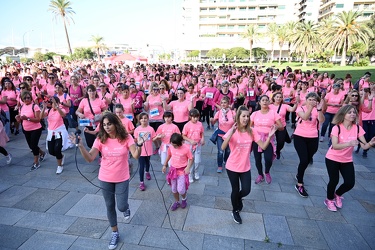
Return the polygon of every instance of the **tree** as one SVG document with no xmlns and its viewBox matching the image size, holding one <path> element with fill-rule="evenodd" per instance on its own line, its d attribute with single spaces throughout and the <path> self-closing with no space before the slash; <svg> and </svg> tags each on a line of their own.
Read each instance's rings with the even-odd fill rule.
<svg viewBox="0 0 375 250">
<path fill-rule="evenodd" d="M 90 49 L 92 48 L 76 48 L 74 54 L 72 54 L 72 59 L 93 59 L 94 57 L 94 52 Z"/>
<path fill-rule="evenodd" d="M 288 37 L 288 31 L 286 26 L 285 25 L 281 25 L 283 26 L 278 27 L 276 34 L 280 50 L 279 51 L 279 65 L 281 64 L 282 50 L 282 46 L 283 48 L 284 44 Z"/>
<path fill-rule="evenodd" d="M 302 22 L 299 22 L 296 27 L 295 33 L 293 36 L 294 42 L 294 46 L 296 50 L 297 53 L 299 53 L 303 54 L 303 63 L 302 67 L 306 67 L 307 65 L 307 56 L 312 53 L 319 48 L 321 37 L 319 31 L 319 26 L 315 23 L 311 21 L 306 22 L 306 21 Z"/>
<path fill-rule="evenodd" d="M 342 51 L 341 57 L 341 61 L 340 66 L 346 66 L 346 56 L 349 49 L 353 44 L 357 42 L 361 42 L 365 44 L 369 44 L 369 39 L 374 37 L 374 32 L 367 26 L 362 23 L 357 21 L 358 17 L 360 17 L 362 13 L 355 11 L 356 12 L 350 11 L 348 12 L 344 11 L 337 14 L 335 21 L 332 28 L 327 32 L 325 36 L 327 40 L 325 44 L 328 47 L 333 49 L 337 51 Z"/>
<path fill-rule="evenodd" d="M 92 35 L 91 40 L 93 43 L 94 41 L 94 45 L 93 47 L 96 51 L 97 56 L 100 61 L 101 56 L 100 58 L 100 50 L 105 50 L 107 48 L 103 41 L 104 41 L 104 38 L 98 35 Z"/>
<path fill-rule="evenodd" d="M 164 53 L 159 55 L 159 59 L 164 60 L 164 59 L 169 60 L 171 59 L 171 54 L 167 53 Z"/>
<path fill-rule="evenodd" d="M 274 45 L 276 38 L 277 40 L 277 35 L 278 27 L 276 23 L 270 23 L 267 27 L 267 36 L 269 37 L 271 44 L 271 53 L 270 62 L 272 62 L 274 58 Z"/>
<path fill-rule="evenodd" d="M 225 55 L 225 50 L 220 48 L 214 48 L 210 50 L 209 50 L 206 55 L 208 57 L 214 60 L 215 61 L 222 58 L 223 56 L 224 53 Z"/>
<path fill-rule="evenodd" d="M 255 58 L 262 58 L 260 57 L 266 58 L 268 54 L 266 50 L 264 48 L 256 47 L 257 48 L 253 48 L 252 52 L 253 52 Z"/>
<path fill-rule="evenodd" d="M 44 60 L 44 56 L 41 52 L 37 51 L 39 52 L 35 52 L 33 57 L 36 62 L 40 62 Z"/>
<path fill-rule="evenodd" d="M 195 50 L 191 51 L 188 55 L 188 57 L 192 58 L 190 59 L 197 58 L 199 56 L 200 52 L 199 50 Z"/>
<path fill-rule="evenodd" d="M 354 56 L 356 57 L 356 61 L 359 62 L 360 58 L 360 56 L 364 54 L 366 52 L 367 48 L 368 47 L 364 44 L 360 42 L 357 42 L 352 45 L 348 51 L 350 53 Z"/>
<path fill-rule="evenodd" d="M 375 55 L 375 36 L 371 38 L 370 37 L 368 51 L 367 56 L 371 57 Z M 367 24 L 367 25 L 372 31 L 375 35 L 375 15 L 372 15 L 371 19 Z"/>
<path fill-rule="evenodd" d="M 70 1 L 64 0 L 51 0 L 50 3 L 49 8 L 48 10 L 52 12 L 55 16 L 55 20 L 56 19 L 61 16 L 62 21 L 63 21 L 65 33 L 68 45 L 69 53 L 71 55 L 72 55 L 72 51 L 71 47 L 68 33 L 67 29 L 66 24 L 70 25 L 70 20 L 74 21 L 72 17 L 73 13 L 74 15 L 75 13 L 71 7 L 71 5 Z"/>
<path fill-rule="evenodd" d="M 258 30 L 258 26 L 253 24 L 250 24 L 247 28 L 245 32 L 244 32 L 242 36 L 243 38 L 247 38 L 249 40 L 250 58 L 250 64 L 252 61 L 252 48 L 254 43 L 260 36 L 260 34 Z"/>
<path fill-rule="evenodd" d="M 296 27 L 298 22 L 290 21 L 285 24 L 287 36 L 288 48 L 289 62 L 291 62 L 292 56 L 292 51 L 291 49 L 293 41 L 293 36 L 295 33 Z"/>
<path fill-rule="evenodd" d="M 230 49 L 228 49 L 226 54 L 226 58 L 231 60 L 236 59 L 244 59 L 249 58 L 249 51 L 244 48 L 240 47 L 234 47 Z"/>
</svg>

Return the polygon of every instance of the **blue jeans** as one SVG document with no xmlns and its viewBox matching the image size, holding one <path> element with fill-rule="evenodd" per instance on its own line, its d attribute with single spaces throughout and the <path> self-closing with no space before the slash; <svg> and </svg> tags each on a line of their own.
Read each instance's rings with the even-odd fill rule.
<svg viewBox="0 0 375 250">
<path fill-rule="evenodd" d="M 330 137 L 331 129 L 332 131 L 333 124 L 331 123 L 335 114 L 325 112 L 327 113 L 324 114 L 325 120 L 322 126 L 321 131 L 321 136 L 323 136 L 324 137 L 326 133 L 328 126 L 329 125 L 328 137 Z"/>
<path fill-rule="evenodd" d="M 225 161 L 226 162 L 229 156 L 230 152 L 230 150 L 229 146 L 224 150 L 221 149 L 223 142 L 224 141 L 222 137 L 218 136 L 217 138 L 217 142 L 216 144 L 218 149 L 217 160 L 218 167 L 222 167 L 223 165 L 223 161 Z"/>
</svg>

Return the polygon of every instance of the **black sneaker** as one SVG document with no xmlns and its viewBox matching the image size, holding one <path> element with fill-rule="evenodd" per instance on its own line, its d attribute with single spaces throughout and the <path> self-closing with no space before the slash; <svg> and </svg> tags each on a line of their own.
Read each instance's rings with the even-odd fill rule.
<svg viewBox="0 0 375 250">
<path fill-rule="evenodd" d="M 124 215 L 125 220 L 128 220 L 130 218 L 131 212 L 129 208 L 123 213 Z"/>
<path fill-rule="evenodd" d="M 304 186 L 300 186 L 296 185 L 295 186 L 296 191 L 300 194 L 301 197 L 307 198 L 308 196 L 308 194 L 305 189 Z"/>
<path fill-rule="evenodd" d="M 276 152 L 276 159 L 280 159 L 280 152 Z"/>
<path fill-rule="evenodd" d="M 112 232 L 111 239 L 108 246 L 109 249 L 114 249 L 116 248 L 119 241 L 119 233 L 117 232 Z"/>
<path fill-rule="evenodd" d="M 239 211 L 234 211 L 233 213 L 232 211 L 232 216 L 234 220 L 237 224 L 242 224 L 242 220 L 240 216 Z"/>
<path fill-rule="evenodd" d="M 19 130 L 16 130 L 14 134 L 14 135 L 18 135 L 20 133 Z"/>
<path fill-rule="evenodd" d="M 367 151 L 364 150 L 362 156 L 363 158 L 367 158 Z"/>
<path fill-rule="evenodd" d="M 309 163 L 311 165 L 313 165 L 313 159 L 312 157 Z"/>
</svg>

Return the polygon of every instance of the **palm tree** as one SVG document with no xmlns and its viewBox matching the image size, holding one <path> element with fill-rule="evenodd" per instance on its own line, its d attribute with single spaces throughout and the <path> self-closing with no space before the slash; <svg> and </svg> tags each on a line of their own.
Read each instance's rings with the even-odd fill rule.
<svg viewBox="0 0 375 250">
<path fill-rule="evenodd" d="M 270 61 L 272 64 L 272 62 L 274 58 L 274 43 L 276 39 L 278 27 L 276 23 L 270 23 L 267 27 L 267 36 L 269 37 L 271 44 L 271 54 Z"/>
<path fill-rule="evenodd" d="M 71 5 L 70 1 L 64 0 L 51 0 L 50 3 L 49 8 L 48 10 L 52 12 L 55 16 L 55 19 L 60 16 L 63 21 L 64 27 L 65 32 L 68 45 L 69 53 L 71 56 L 72 52 L 69 37 L 66 25 L 70 23 L 69 20 L 72 20 L 74 24 L 74 21 L 71 15 L 75 14 L 75 13 L 71 7 Z"/>
<path fill-rule="evenodd" d="M 96 51 L 98 59 L 100 60 L 100 50 L 102 50 L 106 49 L 106 45 L 103 43 L 104 39 L 104 38 L 98 35 L 92 35 L 91 40 L 95 45 L 93 47 Z"/>
<path fill-rule="evenodd" d="M 325 45 L 333 49 L 338 51 L 342 50 L 342 55 L 340 66 L 346 66 L 346 56 L 349 49 L 353 44 L 357 42 L 361 42 L 365 44 L 368 44 L 370 38 L 374 37 L 374 32 L 370 29 L 363 23 L 358 22 L 357 19 L 359 17 L 363 14 L 356 11 L 355 12 L 351 11 L 348 12 L 344 11 L 337 14 L 335 21 L 332 28 L 326 33 L 326 41 Z"/>
<path fill-rule="evenodd" d="M 281 65 L 282 48 L 284 45 L 285 41 L 287 41 L 288 37 L 288 31 L 286 26 L 284 25 L 283 25 L 279 27 L 278 28 L 276 33 L 279 45 L 280 50 L 279 51 L 279 65 Z"/>
<path fill-rule="evenodd" d="M 287 34 L 288 50 L 288 55 L 289 60 L 287 61 L 291 62 L 291 61 L 292 55 L 291 57 L 292 52 L 291 49 L 293 41 L 293 35 L 295 34 L 295 30 L 297 25 L 297 22 L 293 21 L 290 21 L 285 24 Z"/>
<path fill-rule="evenodd" d="M 250 24 L 247 28 L 245 32 L 244 32 L 242 36 L 243 38 L 247 38 L 249 40 L 250 54 L 250 64 L 252 61 L 252 48 L 255 41 L 259 38 L 260 34 L 258 30 L 258 26 L 253 24 Z"/>
<path fill-rule="evenodd" d="M 318 49 L 320 44 L 321 38 L 321 36 L 319 32 L 319 26 L 315 23 L 311 21 L 306 22 L 306 21 L 302 22 L 299 22 L 296 27 L 295 33 L 293 36 L 294 42 L 294 46 L 295 48 L 297 53 L 302 53 L 303 55 L 303 63 L 302 67 L 306 67 L 307 65 L 307 55 L 314 52 L 314 51 Z"/>
<path fill-rule="evenodd" d="M 359 62 L 360 58 L 360 55 L 362 55 L 368 50 L 368 46 L 367 48 L 366 44 L 359 42 L 357 42 L 353 44 L 348 51 L 349 52 L 353 55 L 351 56 L 355 56 L 357 62 Z"/>
</svg>

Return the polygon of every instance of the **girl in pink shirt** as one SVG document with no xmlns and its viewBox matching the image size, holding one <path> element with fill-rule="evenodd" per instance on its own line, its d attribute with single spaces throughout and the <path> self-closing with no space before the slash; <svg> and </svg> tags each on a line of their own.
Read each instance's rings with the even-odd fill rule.
<svg viewBox="0 0 375 250">
<path fill-rule="evenodd" d="M 303 179 L 305 171 L 309 163 L 312 164 L 313 155 L 317 152 L 319 143 L 319 124 L 324 122 L 324 116 L 322 110 L 322 108 L 324 101 L 320 101 L 319 95 L 314 92 L 309 92 L 306 97 L 306 102 L 305 106 L 298 107 L 296 112 L 298 116 L 297 126 L 293 136 L 294 146 L 297 152 L 300 161 L 298 167 L 298 172 L 296 176 L 297 182 L 299 182 L 295 186 L 296 191 L 303 197 L 305 198 L 309 197 L 304 187 Z"/>
<path fill-rule="evenodd" d="M 139 168 L 140 184 L 139 189 L 143 192 L 146 188 L 144 182 L 144 176 L 146 171 L 146 179 L 151 181 L 151 176 L 149 172 L 150 164 L 150 157 L 153 153 L 153 146 L 152 142 L 162 137 L 156 134 L 154 130 L 149 124 L 149 117 L 147 113 L 142 112 L 139 116 L 140 125 L 134 131 L 134 135 L 136 144 L 142 144 L 142 150 L 141 155 L 138 160 L 139 164 Z M 144 135 L 148 135 L 144 141 L 138 141 L 138 137 L 144 137 Z"/>
<path fill-rule="evenodd" d="M 100 167 L 98 176 L 106 206 L 108 219 L 112 230 L 111 240 L 109 245 L 111 249 L 115 249 L 119 240 L 119 236 L 117 223 L 116 204 L 119 211 L 123 212 L 125 219 L 130 219 L 130 211 L 128 202 L 129 188 L 129 181 L 130 177 L 128 161 L 129 151 L 136 160 L 141 152 L 141 147 L 136 146 L 132 137 L 124 129 L 118 117 L 112 113 L 106 112 L 103 116 L 100 125 L 100 131 L 96 139 L 92 148 L 88 152 L 85 148 L 80 137 L 78 137 L 79 141 L 78 147 L 85 160 L 88 162 L 94 161 L 100 151 L 102 155 L 102 162 Z M 69 139 L 76 142 L 76 137 L 72 134 Z M 138 138 L 139 141 L 143 141 L 145 138 Z"/>
<path fill-rule="evenodd" d="M 273 126 L 265 140 L 262 140 L 257 132 L 250 127 L 250 111 L 244 106 L 240 106 L 236 115 L 236 121 L 233 125 L 223 137 L 224 141 L 222 145 L 222 150 L 225 150 L 228 146 L 231 148 L 231 152 L 227 161 L 226 166 L 227 174 L 231 184 L 232 189 L 231 193 L 232 213 L 233 218 L 236 223 L 242 224 L 242 220 L 239 214 L 243 207 L 242 199 L 250 193 L 251 188 L 250 155 L 253 142 L 263 149 L 267 148 L 270 142 L 271 138 L 274 134 L 276 130 L 276 126 Z"/>
<path fill-rule="evenodd" d="M 26 91 L 22 93 L 21 98 L 24 103 L 20 108 L 19 113 L 15 118 L 18 122 L 22 124 L 23 131 L 28 145 L 32 151 L 34 156 L 34 162 L 31 168 L 31 171 L 38 169 L 40 166 L 40 162 L 44 160 L 46 155 L 44 151 L 40 149 L 38 145 L 39 141 L 42 131 L 42 127 L 40 121 L 40 110 L 39 106 L 32 102 L 32 96 L 31 92 Z"/>
<path fill-rule="evenodd" d="M 63 119 L 66 115 L 66 111 L 60 108 L 60 101 L 58 97 L 52 96 L 50 99 L 52 103 L 52 108 L 46 111 L 47 107 L 47 103 L 43 101 L 42 105 L 43 105 L 40 115 L 40 119 L 47 117 L 48 125 L 47 144 L 48 150 L 50 155 L 55 156 L 57 161 L 57 167 L 56 174 L 61 174 L 63 170 L 64 160 L 64 155 L 61 153 L 63 145 L 63 140 L 64 134 L 67 135 L 68 133 L 65 127 Z"/>
<path fill-rule="evenodd" d="M 191 109 L 189 112 L 190 121 L 184 125 L 183 132 L 182 130 L 182 135 L 185 141 L 189 144 L 194 155 L 194 169 L 191 170 L 189 176 L 189 181 L 190 183 L 194 182 L 194 178 L 199 181 L 199 165 L 201 161 L 201 147 L 205 144 L 204 135 L 204 129 L 202 124 L 199 120 L 200 117 L 198 109 Z"/>
<path fill-rule="evenodd" d="M 270 102 L 270 98 L 266 95 L 261 95 L 259 102 L 260 110 L 252 113 L 251 117 L 250 125 L 255 128 L 262 141 L 265 141 L 267 137 L 274 125 L 280 130 L 284 129 L 281 122 L 281 118 L 279 114 L 275 111 L 269 108 Z M 275 144 L 275 137 L 273 136 L 271 143 L 265 150 L 261 150 L 256 143 L 253 143 L 252 149 L 254 156 L 258 172 L 258 176 L 254 182 L 257 184 L 265 180 L 269 185 L 272 181 L 270 171 L 275 154 L 276 149 Z M 262 163 L 262 152 L 265 160 L 265 179 L 264 177 Z"/>
<path fill-rule="evenodd" d="M 352 189 L 355 183 L 355 174 L 352 153 L 353 155 L 353 150 L 356 145 L 360 144 L 364 150 L 368 149 L 375 145 L 375 137 L 372 137 L 367 144 L 364 136 L 365 132 L 357 123 L 358 114 L 356 108 L 351 105 L 346 105 L 339 109 L 332 122 L 335 126 L 333 127 L 331 135 L 332 141 L 332 145 L 328 150 L 325 161 L 327 170 L 329 177 L 329 181 L 327 185 L 327 197 L 324 202 L 324 203 L 330 211 L 337 211 L 337 208 L 342 208 L 342 195 Z M 344 181 L 342 185 L 336 190 L 336 187 L 339 182 L 339 173 L 341 173 Z"/>
<path fill-rule="evenodd" d="M 171 145 L 168 149 L 168 154 L 166 159 L 162 168 L 162 172 L 165 173 L 168 165 L 171 166 L 167 176 L 167 181 L 171 186 L 172 191 L 175 201 L 171 207 L 171 210 L 174 211 L 179 207 L 186 208 L 187 204 L 187 200 L 186 193 L 188 189 L 189 185 L 188 176 L 191 166 L 193 163 L 193 156 L 189 147 L 185 144 L 183 144 L 183 137 L 178 133 L 174 133 L 171 135 L 170 144 Z M 182 197 L 182 201 L 180 204 L 179 199 L 180 194 Z"/>
</svg>

